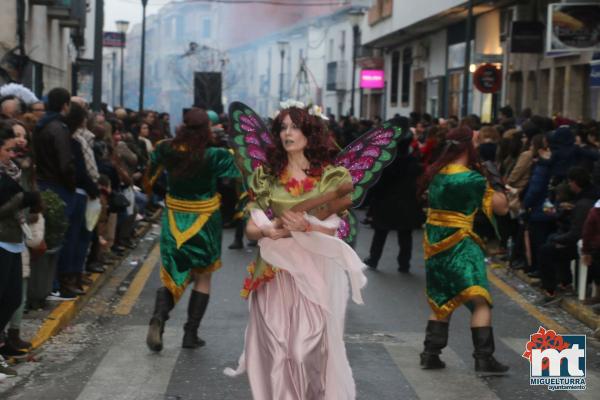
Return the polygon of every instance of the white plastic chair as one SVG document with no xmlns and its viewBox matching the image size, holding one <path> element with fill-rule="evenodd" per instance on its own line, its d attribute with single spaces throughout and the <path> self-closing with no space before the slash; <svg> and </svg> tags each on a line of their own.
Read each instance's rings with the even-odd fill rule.
<svg viewBox="0 0 600 400">
<path fill-rule="evenodd" d="M 584 263 L 582 255 L 582 240 L 578 240 L 577 247 L 579 256 L 578 271 L 577 278 L 577 283 L 578 299 L 581 301 L 585 300 L 586 296 L 587 288 L 587 284 L 588 266 Z M 574 269 L 573 263 L 577 263 L 577 259 L 572 262 L 572 269 Z"/>
</svg>

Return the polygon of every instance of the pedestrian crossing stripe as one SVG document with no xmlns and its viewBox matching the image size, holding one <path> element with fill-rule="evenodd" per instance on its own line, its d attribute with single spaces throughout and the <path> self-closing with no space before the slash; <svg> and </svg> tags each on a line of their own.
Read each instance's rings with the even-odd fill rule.
<svg viewBox="0 0 600 400">
<path fill-rule="evenodd" d="M 115 335 L 114 343 L 95 370 L 77 400 L 90 400 L 111 399 L 115 400 L 136 399 L 155 399 L 163 398 L 175 369 L 181 350 L 179 345 L 180 333 L 176 326 L 167 326 L 164 336 L 166 346 L 161 353 L 152 353 L 146 347 L 144 339 L 147 331 L 147 325 L 126 327 Z M 385 349 L 398 369 L 397 373 L 404 378 L 419 399 L 438 399 L 443 392 L 443 400 L 473 398 L 484 400 L 499 400 L 498 396 L 486 382 L 476 376 L 470 356 L 467 360 L 450 347 L 445 347 L 442 356 L 448 367 L 441 370 L 422 370 L 419 364 L 419 354 L 422 350 L 422 344 L 424 336 L 423 332 L 399 332 L 394 334 L 348 335 L 346 345 L 352 354 L 352 346 L 360 346 L 364 344 L 379 344 Z M 524 362 L 520 356 L 528 338 L 510 338 L 498 337 L 497 340 L 513 351 L 500 354 L 499 359 L 512 367 L 511 382 L 522 379 L 518 375 L 517 363 Z M 588 370 L 588 390 L 567 393 L 578 400 L 591 400 L 600 386 L 600 380 L 597 373 Z M 525 372 L 522 378 L 523 382 L 527 383 L 529 378 Z M 350 361 L 353 368 L 360 368 L 353 361 L 351 356 Z"/>
</svg>

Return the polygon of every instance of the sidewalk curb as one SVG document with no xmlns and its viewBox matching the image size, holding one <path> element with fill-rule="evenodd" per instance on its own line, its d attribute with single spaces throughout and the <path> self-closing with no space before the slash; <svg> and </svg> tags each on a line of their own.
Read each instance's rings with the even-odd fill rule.
<svg viewBox="0 0 600 400">
<path fill-rule="evenodd" d="M 563 298 L 560 303 L 561 308 L 562 308 L 570 314 L 586 325 L 593 329 L 597 332 L 594 336 L 598 337 L 598 330 L 600 327 L 600 317 L 593 312 L 590 308 L 580 303 L 578 300 L 570 298 Z"/>
<path fill-rule="evenodd" d="M 37 349 L 67 326 L 78 314 L 81 309 L 85 306 L 96 293 L 110 278 L 112 274 L 121 264 L 126 257 L 115 263 L 105 265 L 106 269 L 104 273 L 95 273 L 90 276 L 93 282 L 90 286 L 86 287 L 86 294 L 78 297 L 72 301 L 65 301 L 59 304 L 48 316 L 44 321 L 31 341 L 33 349 Z M 152 227 L 152 222 L 148 222 L 145 226 L 140 229 L 138 237 L 142 237 L 146 235 Z M 151 246 L 148 253 L 152 250 L 153 246 Z"/>
<path fill-rule="evenodd" d="M 563 297 L 558 305 L 565 311 L 575 318 L 595 331 L 595 337 L 600 339 L 600 317 L 589 307 L 583 304 L 575 298 Z M 511 272 L 514 276 L 523 282 L 535 288 L 539 287 L 539 279 L 530 278 L 527 274 L 520 270 L 512 271 Z M 508 266 L 504 263 L 497 263 L 503 266 L 501 267 L 508 271 Z"/>
</svg>

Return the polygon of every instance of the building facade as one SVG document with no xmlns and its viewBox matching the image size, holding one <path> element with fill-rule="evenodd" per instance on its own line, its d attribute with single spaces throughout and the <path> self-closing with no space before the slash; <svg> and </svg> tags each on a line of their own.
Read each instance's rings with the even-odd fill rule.
<svg viewBox="0 0 600 400">
<path fill-rule="evenodd" d="M 541 49 L 535 53 L 513 53 L 510 48 L 513 22 L 547 25 L 547 5 L 555 1 L 518 2 L 508 1 L 474 1 L 473 18 L 470 41 L 471 48 L 468 83 L 467 111 L 481 116 L 484 121 L 492 121 L 500 106 L 508 104 L 518 113 L 527 108 L 536 113 L 549 116 L 559 114 L 569 118 L 598 117 L 597 101 L 593 101 L 594 90 L 589 84 L 593 52 L 582 52 L 552 55 Z M 462 115 L 467 22 L 467 2 L 459 0 L 438 0 L 434 2 L 424 2 L 412 0 L 375 0 L 363 24 L 362 45 L 381 50 L 384 55 L 385 89 L 363 94 L 367 96 L 385 96 L 383 111 L 388 117 L 397 113 L 405 115 L 413 111 L 440 116 Z M 502 84 L 497 92 L 485 94 L 473 88 L 473 73 L 481 64 L 494 64 L 501 72 Z"/>
<path fill-rule="evenodd" d="M 78 48 L 83 45 L 87 8 L 87 0 L 17 0 L 15 1 L 4 1 L 0 3 L 0 64 L 0 82 L 19 82 L 29 87 L 40 97 L 50 89 L 59 86 L 71 89 L 73 65 L 77 57 Z"/>
<path fill-rule="evenodd" d="M 182 110 L 194 104 L 194 73 L 199 72 L 224 72 L 227 65 L 227 60 L 218 40 L 218 30 L 221 22 L 220 9 L 217 3 L 168 3 L 156 13 L 147 17 L 146 24 L 145 85 L 144 108 L 170 112 L 173 123 L 179 123 L 182 119 Z M 141 24 L 135 24 L 127 35 L 127 43 L 125 53 L 125 106 L 134 109 L 138 109 L 141 54 Z M 111 63 L 114 50 L 105 52 L 105 63 Z M 104 84 L 110 86 L 110 72 Z M 112 104 L 112 97 L 119 97 L 108 95 L 108 104 Z M 119 64 L 119 54 L 115 56 L 115 62 Z"/>
<path fill-rule="evenodd" d="M 228 51 L 232 71 L 237 71 L 239 75 L 225 92 L 225 98 L 229 101 L 242 101 L 254 108 L 262 116 L 271 116 L 279 107 L 279 102 L 291 98 L 310 104 L 320 104 L 326 113 L 337 117 L 350 114 L 352 105 L 353 47 L 359 43 L 354 33 L 356 29 L 353 15 L 366 9 L 370 1 L 354 1 L 351 6 L 338 8 L 332 13 L 303 20 L 297 24 Z M 355 108 L 358 108 L 359 96 L 358 75 L 354 74 L 355 84 L 354 88 Z"/>
</svg>

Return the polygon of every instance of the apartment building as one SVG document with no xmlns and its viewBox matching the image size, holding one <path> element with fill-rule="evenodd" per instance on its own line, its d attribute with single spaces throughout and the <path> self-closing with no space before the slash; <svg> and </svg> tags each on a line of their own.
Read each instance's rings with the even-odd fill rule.
<svg viewBox="0 0 600 400">
<path fill-rule="evenodd" d="M 598 117 L 597 89 L 590 84 L 594 52 L 588 51 L 550 53 L 541 47 L 531 53 L 518 53 L 510 48 L 516 22 L 546 27 L 548 5 L 555 2 L 550 0 L 530 1 L 475 1 L 473 7 L 473 27 L 470 38 L 471 48 L 467 105 L 468 113 L 476 113 L 486 120 L 492 120 L 502 105 L 509 104 L 518 112 L 528 107 L 535 113 L 546 115 L 560 114 L 569 118 Z M 460 115 L 463 103 L 463 90 L 468 2 L 459 0 L 439 0 L 428 2 L 409 0 L 374 0 L 363 27 L 362 45 L 381 50 L 384 58 L 385 88 L 365 91 L 363 102 L 377 107 L 388 116 L 398 113 L 405 115 L 412 111 L 426 112 L 436 116 Z M 480 64 L 493 63 L 501 72 L 502 84 L 496 93 L 483 93 L 473 87 L 473 73 Z M 541 29 L 539 41 L 545 41 L 545 29 Z"/>
<path fill-rule="evenodd" d="M 39 97 L 53 87 L 60 86 L 71 89 L 73 80 L 73 66 L 77 58 L 79 49 L 84 45 L 84 36 L 88 3 L 86 0 L 7 0 L 0 3 L 0 71 L 0 83 L 13 82 L 20 82 L 31 88 Z"/>
<path fill-rule="evenodd" d="M 355 36 L 356 28 L 360 20 L 355 17 L 365 11 L 371 1 L 355 1 L 349 6 L 340 8 L 329 14 L 303 20 L 296 24 L 241 46 L 230 49 L 228 55 L 233 71 L 238 71 L 239 76 L 225 92 L 225 96 L 228 101 L 240 100 L 255 108 L 260 115 L 271 116 L 279 107 L 279 101 L 291 98 L 310 104 L 320 104 L 326 113 L 337 117 L 350 114 L 354 96 L 355 109 L 358 108 L 360 92 L 358 84 L 358 66 L 354 75 L 355 83 L 353 92 L 353 46 L 360 44 L 360 38 Z"/>
<path fill-rule="evenodd" d="M 221 22 L 220 6 L 216 3 L 173 2 L 164 6 L 155 14 L 148 16 L 146 22 L 145 87 L 145 97 L 144 104 L 146 108 L 170 112 L 173 123 L 181 122 L 181 111 L 194 103 L 194 72 L 224 72 L 227 60 L 218 40 L 218 32 Z M 141 24 L 135 24 L 128 34 L 125 59 L 125 105 L 133 109 L 138 109 L 141 47 Z M 107 57 L 112 59 L 112 49 Z M 118 63 L 118 55 L 114 58 Z"/>
</svg>

